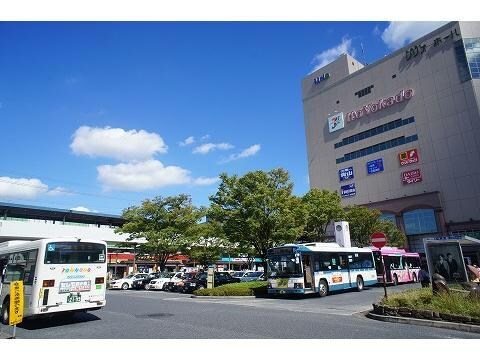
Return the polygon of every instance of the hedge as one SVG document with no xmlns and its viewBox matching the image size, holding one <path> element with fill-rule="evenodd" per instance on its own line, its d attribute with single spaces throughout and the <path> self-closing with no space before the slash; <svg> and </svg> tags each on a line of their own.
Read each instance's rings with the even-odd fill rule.
<svg viewBox="0 0 480 360">
<path fill-rule="evenodd" d="M 244 282 L 228 284 L 220 286 L 210 289 L 202 289 L 194 291 L 194 294 L 200 296 L 251 296 L 255 295 L 258 296 L 267 294 L 267 281 L 254 281 L 252 282 Z"/>
</svg>

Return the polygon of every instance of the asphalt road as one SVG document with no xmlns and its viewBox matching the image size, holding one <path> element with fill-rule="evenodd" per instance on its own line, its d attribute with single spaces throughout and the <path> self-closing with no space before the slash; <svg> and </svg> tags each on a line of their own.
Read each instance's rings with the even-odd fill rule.
<svg viewBox="0 0 480 360">
<path fill-rule="evenodd" d="M 236 339 L 287 338 L 313 338 L 317 339 L 332 338 L 416 338 L 480 338 L 480 334 L 469 333 L 443 329 L 381 322 L 366 318 L 362 312 L 370 309 L 372 303 L 383 295 L 383 287 L 367 288 L 361 293 L 353 291 L 339 293 L 323 298 L 316 297 L 277 299 L 251 298 L 192 298 L 188 295 L 162 292 L 109 290 L 107 294 L 107 306 L 103 309 L 92 313 L 78 314 L 72 319 L 60 317 L 25 322 L 17 328 L 17 338 L 47 338 L 51 339 L 70 338 L 131 338 L 225 338 Z M 397 291 L 419 285 L 415 284 L 390 287 L 388 291 Z M 11 328 L 0 325 L 0 332 L 11 334 Z"/>
</svg>

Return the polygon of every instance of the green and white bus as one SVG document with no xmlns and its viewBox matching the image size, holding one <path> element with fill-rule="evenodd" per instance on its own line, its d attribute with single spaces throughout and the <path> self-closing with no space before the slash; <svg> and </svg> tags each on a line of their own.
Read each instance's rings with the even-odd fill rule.
<svg viewBox="0 0 480 360">
<path fill-rule="evenodd" d="M 308 243 L 306 244 L 289 244 L 268 250 L 267 258 L 268 270 L 268 293 L 273 295 L 284 294 L 302 294 L 317 293 L 322 297 L 327 295 L 332 291 L 354 288 L 360 291 L 366 286 L 377 284 L 377 277 L 372 250 L 368 248 L 348 247 L 342 247 L 335 243 Z"/>
</svg>

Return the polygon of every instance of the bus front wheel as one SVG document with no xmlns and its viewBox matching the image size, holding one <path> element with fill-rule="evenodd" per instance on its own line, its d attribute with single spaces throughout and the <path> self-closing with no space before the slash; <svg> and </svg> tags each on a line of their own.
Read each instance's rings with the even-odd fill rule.
<svg viewBox="0 0 480 360">
<path fill-rule="evenodd" d="M 361 276 L 357 276 L 356 285 L 357 283 L 357 291 L 362 291 L 364 288 L 364 282 L 362 277 Z"/>
<path fill-rule="evenodd" d="M 2 306 L 1 316 L 1 320 L 2 324 L 7 325 L 9 324 L 9 300 L 5 300 Z"/>
<path fill-rule="evenodd" d="M 416 283 L 417 283 L 417 277 L 415 273 L 413 273 L 413 282 Z"/>
<path fill-rule="evenodd" d="M 320 297 L 324 297 L 328 295 L 328 285 L 326 281 L 324 280 L 320 280 L 319 283 L 319 295 Z"/>
<path fill-rule="evenodd" d="M 393 285 L 396 286 L 398 285 L 398 278 L 396 274 L 394 274 L 393 279 Z"/>
</svg>

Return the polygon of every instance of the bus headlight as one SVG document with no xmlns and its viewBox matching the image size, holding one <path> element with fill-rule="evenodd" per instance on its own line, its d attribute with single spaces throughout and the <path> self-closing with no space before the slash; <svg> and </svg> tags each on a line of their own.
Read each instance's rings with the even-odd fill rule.
<svg viewBox="0 0 480 360">
<path fill-rule="evenodd" d="M 271 290 L 272 286 L 271 282 L 268 282 L 267 287 L 268 288 L 270 288 Z"/>
</svg>

